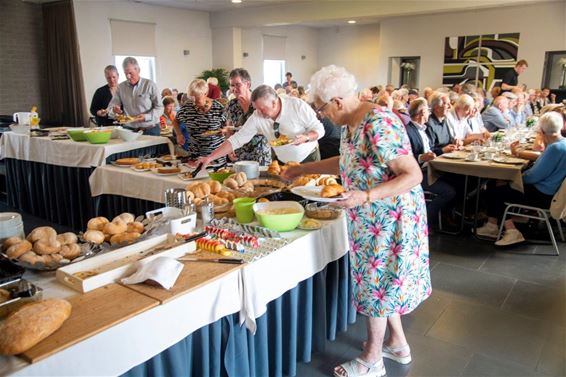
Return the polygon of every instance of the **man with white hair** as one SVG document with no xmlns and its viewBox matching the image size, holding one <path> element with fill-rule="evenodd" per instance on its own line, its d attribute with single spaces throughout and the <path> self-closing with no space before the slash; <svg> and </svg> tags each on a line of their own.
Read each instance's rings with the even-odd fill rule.
<svg viewBox="0 0 566 377">
<path fill-rule="evenodd" d="M 485 128 L 490 132 L 494 132 L 501 129 L 506 129 L 514 125 L 512 117 L 508 112 L 509 108 L 509 100 L 503 96 L 499 96 L 494 99 L 492 106 L 483 112 L 482 117 L 484 124 Z"/>
<path fill-rule="evenodd" d="M 110 117 L 115 119 L 117 115 L 123 114 L 134 118 L 133 122 L 125 124 L 124 127 L 135 131 L 143 130 L 144 135 L 160 136 L 160 117 L 163 112 L 163 108 L 157 86 L 154 82 L 148 79 L 140 77 L 140 68 L 136 59 L 132 57 L 128 57 L 124 59 L 122 66 L 127 80 L 119 84 L 116 92 L 109 104 L 107 110 Z"/>
<path fill-rule="evenodd" d="M 458 97 L 454 104 L 453 108 L 447 112 L 446 117 L 448 126 L 452 135 L 453 139 L 461 141 L 463 143 L 467 136 L 472 133 L 469 122 L 469 118 L 475 105 L 474 100 L 468 94 L 463 94 Z"/>
<path fill-rule="evenodd" d="M 532 167 L 523 173 L 523 192 L 511 189 L 509 185 L 497 186 L 489 186 L 486 196 L 487 200 L 488 222 L 477 230 L 477 234 L 486 237 L 497 238 L 499 228 L 497 224 L 501 221 L 505 207 L 505 202 L 529 205 L 548 209 L 554 196 L 566 177 L 566 139 L 561 136 L 560 131 L 563 125 L 563 117 L 554 111 L 541 116 L 539 123 L 539 131 L 546 145 L 545 150 Z M 504 222 L 505 231 L 504 236 L 494 244 L 500 246 L 506 246 L 521 242 L 525 240 L 522 234 L 515 227 L 513 221 L 510 217 Z"/>
<path fill-rule="evenodd" d="M 450 109 L 450 102 L 446 93 L 434 92 L 429 99 L 429 104 L 431 111 L 431 113 L 428 119 L 426 131 L 431 141 L 431 149 L 437 156 L 442 154 L 451 152 L 455 150 L 457 146 L 455 144 L 446 120 L 446 115 Z"/>
<path fill-rule="evenodd" d="M 278 96 L 274 89 L 267 85 L 261 85 L 252 92 L 251 100 L 255 110 L 238 132 L 233 135 L 208 156 L 202 157 L 197 161 L 205 167 L 212 161 L 224 156 L 246 144 L 257 134 L 263 134 L 270 142 L 280 140 L 286 136 L 291 143 L 274 147 L 274 152 L 278 160 L 286 163 L 291 161 L 298 162 L 320 161 L 320 153 L 317 141 L 325 135 L 324 127 L 318 118 L 316 112 L 303 100 L 289 96 Z M 316 111 L 322 111 L 327 104 L 321 108 Z"/>
<path fill-rule="evenodd" d="M 407 134 L 411 145 L 411 149 L 415 158 L 423 171 L 423 179 L 421 183 L 423 190 L 431 192 L 436 195 L 427 203 L 428 220 L 429 224 L 434 227 L 438 225 L 439 215 L 440 210 L 448 205 L 456 195 L 456 190 L 441 177 L 433 184 L 429 186 L 427 172 L 428 162 L 436 158 L 436 154 L 432 150 L 432 141 L 427 133 L 427 123 L 430 113 L 426 99 L 419 97 L 411 102 L 409 106 L 409 113 L 411 120 L 406 127 Z"/>
</svg>

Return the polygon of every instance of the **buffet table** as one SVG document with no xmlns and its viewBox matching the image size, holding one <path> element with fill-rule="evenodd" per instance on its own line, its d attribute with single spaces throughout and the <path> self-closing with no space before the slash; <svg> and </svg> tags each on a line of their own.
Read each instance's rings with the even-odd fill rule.
<svg viewBox="0 0 566 377">
<path fill-rule="evenodd" d="M 0 139 L 0 158 L 4 159 L 6 166 L 7 201 L 10 206 L 56 223 L 80 230 L 84 227 L 85 221 L 94 215 L 94 207 L 88 186 L 88 180 L 95 167 L 104 165 L 119 158 L 151 154 L 158 155 L 170 153 L 173 149 L 173 144 L 165 137 L 141 136 L 137 141 L 125 142 L 119 139 L 111 139 L 108 144 L 97 145 L 69 140 L 52 140 L 47 137 L 31 137 L 6 131 Z"/>
<path fill-rule="evenodd" d="M 309 361 L 312 350 L 322 350 L 327 339 L 334 339 L 336 331 L 345 330 L 348 323 L 355 321 L 355 313 L 349 299 L 349 268 L 347 248 L 346 220 L 343 216 L 336 220 L 323 222 L 323 227 L 316 231 L 295 230 L 284 234 L 290 243 L 259 260 L 239 267 L 228 265 L 226 273 L 212 278 L 170 301 L 158 302 L 139 314 L 33 364 L 28 364 L 16 357 L 0 359 L 0 374 L 35 375 L 116 375 L 126 373 L 132 376 L 143 375 L 232 376 L 255 375 L 295 375 L 297 361 Z M 55 282 L 53 276 L 27 272 L 26 277 L 45 289 L 45 297 L 70 297 L 74 292 Z M 209 264 L 184 262 L 186 270 L 199 277 L 199 271 Z"/>
</svg>

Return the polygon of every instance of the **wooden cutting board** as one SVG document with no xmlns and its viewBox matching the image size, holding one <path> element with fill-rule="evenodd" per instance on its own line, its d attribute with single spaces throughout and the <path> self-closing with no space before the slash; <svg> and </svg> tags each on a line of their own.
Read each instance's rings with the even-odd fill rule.
<svg viewBox="0 0 566 377">
<path fill-rule="evenodd" d="M 74 296 L 67 300 L 73 305 L 71 315 L 57 331 L 32 348 L 20 355 L 28 362 L 34 363 L 113 326 L 153 307 L 160 305 L 158 301 L 117 284 L 110 284 L 87 293 Z"/>
<path fill-rule="evenodd" d="M 126 285 L 125 286 L 158 301 L 163 304 L 173 299 L 200 287 L 205 284 L 243 267 L 246 264 L 203 263 L 205 262 L 182 262 L 184 267 L 173 287 L 169 290 L 144 284 Z M 219 254 L 208 252 L 200 251 L 189 256 L 196 257 L 200 259 L 205 259 L 220 258 Z"/>
</svg>

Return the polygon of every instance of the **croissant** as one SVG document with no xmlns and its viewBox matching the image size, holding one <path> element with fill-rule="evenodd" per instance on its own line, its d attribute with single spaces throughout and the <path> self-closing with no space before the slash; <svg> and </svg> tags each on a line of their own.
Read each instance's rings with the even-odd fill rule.
<svg viewBox="0 0 566 377">
<path fill-rule="evenodd" d="M 227 178 L 224 182 L 224 185 L 229 188 L 232 189 L 238 189 L 239 186 L 237 181 L 235 179 L 231 178 Z"/>
<path fill-rule="evenodd" d="M 222 187 L 220 183 L 217 181 L 216 181 L 213 180 L 208 183 L 210 187 L 210 190 L 212 194 L 215 194 L 221 191 Z"/>
<path fill-rule="evenodd" d="M 328 198 L 333 197 L 339 195 L 344 192 L 345 192 L 345 190 L 341 185 L 335 184 L 331 184 L 333 185 L 327 185 L 322 188 L 320 196 L 324 198 Z"/>
<path fill-rule="evenodd" d="M 337 184 L 337 180 L 333 177 L 329 176 L 321 178 L 317 181 L 317 185 L 320 186 L 333 185 Z"/>
<path fill-rule="evenodd" d="M 24 240 L 16 244 L 11 245 L 6 251 L 7 256 L 12 259 L 15 259 L 32 250 L 33 245 L 28 241 Z"/>
<path fill-rule="evenodd" d="M 127 225 L 127 232 L 132 232 L 143 233 L 144 229 L 144 227 L 143 223 L 139 222 L 132 222 Z"/>
<path fill-rule="evenodd" d="M 117 234 L 113 235 L 110 240 L 111 244 L 131 243 L 141 236 L 141 234 L 136 232 L 124 232 L 126 233 Z"/>
<path fill-rule="evenodd" d="M 22 242 L 23 241 L 21 237 L 15 236 L 13 237 L 11 237 L 5 240 L 3 246 L 4 250 L 6 250 L 10 248 L 10 247 Z"/>
<path fill-rule="evenodd" d="M 81 251 L 79 246 L 76 242 L 72 244 L 64 245 L 61 249 L 59 253 L 59 254 L 53 254 L 53 256 L 57 256 L 60 254 L 63 258 L 69 259 L 71 260 L 76 258 L 80 255 L 80 251 Z"/>
</svg>

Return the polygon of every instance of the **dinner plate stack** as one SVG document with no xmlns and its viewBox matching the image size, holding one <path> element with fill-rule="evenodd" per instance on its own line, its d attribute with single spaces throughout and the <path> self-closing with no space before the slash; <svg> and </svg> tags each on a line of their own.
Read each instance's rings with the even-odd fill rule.
<svg viewBox="0 0 566 377">
<path fill-rule="evenodd" d="M 19 213 L 11 212 L 4 212 L 0 214 L 0 242 L 3 243 L 5 239 L 15 236 L 19 236 L 23 239 L 25 236 L 22 218 Z"/>
</svg>

